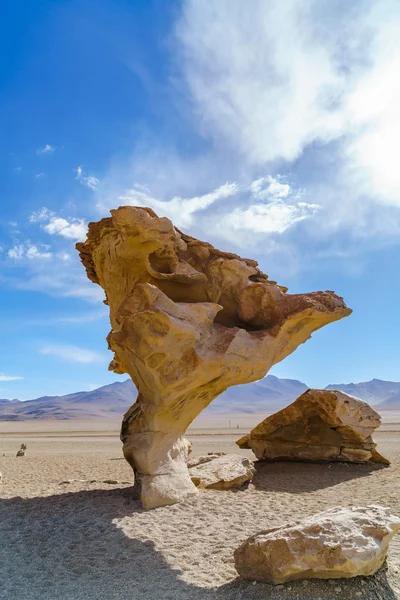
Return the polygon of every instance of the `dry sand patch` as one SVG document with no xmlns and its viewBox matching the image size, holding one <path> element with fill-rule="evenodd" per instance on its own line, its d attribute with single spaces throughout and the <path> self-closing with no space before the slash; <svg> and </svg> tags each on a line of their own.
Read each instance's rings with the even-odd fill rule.
<svg viewBox="0 0 400 600">
<path fill-rule="evenodd" d="M 325 582 L 312 581 L 291 583 L 281 588 L 238 580 L 233 564 L 233 551 L 244 539 L 262 529 L 291 521 L 335 505 L 368 504 L 373 502 L 390 506 L 395 513 L 400 514 L 400 433 L 398 426 L 392 424 L 390 430 L 377 433 L 378 447 L 394 461 L 391 468 L 381 468 L 371 465 L 276 463 L 258 465 L 254 484 L 244 491 L 203 491 L 198 499 L 184 504 L 144 512 L 133 498 L 131 486 L 75 482 L 68 485 L 58 485 L 64 479 L 131 480 L 131 469 L 121 457 L 120 444 L 112 429 L 71 431 L 69 435 L 62 435 L 53 427 L 52 433 L 38 429 L 21 439 L 16 431 L 0 434 L 0 466 L 5 483 L 0 485 L 0 598 L 6 600 L 125 600 L 244 599 L 315 600 L 400 599 L 400 536 L 391 545 L 388 568 L 371 578 Z M 234 444 L 241 431 L 196 429 L 189 435 L 196 455 L 212 450 L 239 451 Z M 28 456 L 16 460 L 15 451 L 24 440 L 28 445 Z"/>
</svg>

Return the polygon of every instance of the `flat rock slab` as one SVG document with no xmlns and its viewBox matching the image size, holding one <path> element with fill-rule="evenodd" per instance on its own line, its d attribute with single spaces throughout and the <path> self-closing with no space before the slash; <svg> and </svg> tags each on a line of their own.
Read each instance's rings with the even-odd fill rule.
<svg viewBox="0 0 400 600">
<path fill-rule="evenodd" d="M 206 455 L 198 457 L 194 457 L 188 460 L 187 463 L 188 468 L 190 469 L 199 465 L 209 462 L 214 459 L 225 455 L 225 453 L 223 452 L 211 452 Z"/>
<path fill-rule="evenodd" d="M 386 557 L 390 540 L 400 529 L 400 518 L 391 515 L 388 508 L 372 505 L 366 507 L 334 508 L 312 516 L 295 524 L 279 527 L 261 532 L 249 538 L 234 553 L 235 567 L 241 577 L 249 580 L 279 584 L 294 580 L 315 578 L 320 579 L 344 578 L 373 575 L 382 565 Z"/>
<path fill-rule="evenodd" d="M 215 457 L 210 456 L 208 461 L 199 463 L 190 469 L 191 478 L 194 484 L 199 488 L 216 489 L 233 489 L 242 487 L 247 482 L 251 481 L 255 473 L 255 469 L 252 461 L 245 457 L 234 454 L 230 454 Z"/>
</svg>

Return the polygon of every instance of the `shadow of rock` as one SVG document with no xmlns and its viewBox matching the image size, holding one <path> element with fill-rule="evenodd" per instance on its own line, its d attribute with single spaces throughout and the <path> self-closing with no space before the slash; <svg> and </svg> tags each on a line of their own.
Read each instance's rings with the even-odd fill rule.
<svg viewBox="0 0 400 600">
<path fill-rule="evenodd" d="M 17 497 L 0 501 L 0 600 L 191 600 L 234 599 L 311 600 L 319 597 L 325 600 L 355 600 L 357 591 L 361 591 L 363 598 L 383 598 L 387 600 L 397 600 L 383 568 L 375 577 L 336 581 L 332 585 L 325 581 L 298 582 L 279 587 L 249 582 L 236 579 L 224 585 L 211 588 L 200 587 L 182 580 L 182 571 L 172 568 L 151 541 L 145 542 L 126 536 L 114 520 L 143 512 L 138 502 L 132 500 L 131 488 L 85 491 L 26 499 Z M 339 597 L 337 585 L 342 589 Z"/>
<path fill-rule="evenodd" d="M 369 476 L 376 471 L 388 468 L 384 465 L 368 463 L 364 464 L 340 463 L 314 463 L 282 461 L 274 462 L 265 462 L 259 461 L 255 463 L 256 473 L 253 479 L 253 483 L 256 489 L 272 492 L 276 491 L 296 494 L 306 492 L 311 492 L 331 487 L 350 480 Z"/>
</svg>

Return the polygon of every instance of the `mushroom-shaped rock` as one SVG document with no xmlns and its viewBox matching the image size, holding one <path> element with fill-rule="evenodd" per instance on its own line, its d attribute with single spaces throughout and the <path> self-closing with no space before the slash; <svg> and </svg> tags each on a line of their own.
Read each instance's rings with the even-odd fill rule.
<svg viewBox="0 0 400 600">
<path fill-rule="evenodd" d="M 248 434 L 236 442 L 240 448 L 252 449 L 259 460 L 320 461 L 354 462 L 358 463 L 371 462 L 390 464 L 388 460 L 378 453 L 371 435 L 381 422 L 379 414 L 365 402 L 336 390 L 309 389 L 290 405 L 265 419 Z"/>
<path fill-rule="evenodd" d="M 203 461 L 189 469 L 192 481 L 198 488 L 217 489 L 236 489 L 240 488 L 245 484 L 251 481 L 255 472 L 253 462 L 246 457 L 234 454 L 211 457 L 209 461 Z"/>
<path fill-rule="evenodd" d="M 261 532 L 249 538 L 234 553 L 235 567 L 241 577 L 249 580 L 279 584 L 289 581 L 307 578 L 328 579 L 373 575 L 382 565 L 386 557 L 389 543 L 394 534 L 400 530 L 400 519 L 391 515 L 388 508 L 372 505 L 366 507 L 334 508 L 310 517 L 293 525 L 279 527 Z"/>
<path fill-rule="evenodd" d="M 104 289 L 110 310 L 111 331 L 108 337 L 109 348 L 115 353 L 109 369 L 120 374 L 128 372 L 139 390 L 137 401 L 125 414 L 121 430 L 124 455 L 135 471 L 135 485 L 139 488 L 144 507 L 150 508 L 180 501 L 198 492 L 190 478 L 186 462 L 188 448 L 182 437 L 189 424 L 214 399 L 230 386 L 258 380 L 275 364 L 283 359 L 309 338 L 312 332 L 351 313 L 342 300 L 331 291 L 291 295 L 260 271 L 255 261 L 224 252 L 182 233 L 166 218 L 159 218 L 151 209 L 126 206 L 111 211 L 111 217 L 89 225 L 87 240 L 76 245 L 88 277 Z"/>
</svg>

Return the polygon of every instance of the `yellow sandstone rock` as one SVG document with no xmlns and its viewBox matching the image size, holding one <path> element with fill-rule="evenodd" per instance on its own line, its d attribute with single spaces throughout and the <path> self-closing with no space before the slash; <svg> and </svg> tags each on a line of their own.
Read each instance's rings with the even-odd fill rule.
<svg viewBox="0 0 400 600">
<path fill-rule="evenodd" d="M 115 353 L 109 368 L 117 373 L 129 373 L 140 392 L 136 402 L 124 416 L 121 432 L 125 457 L 132 466 L 144 508 L 151 508 L 180 501 L 198 492 L 190 478 L 186 462 L 188 447 L 183 435 L 190 423 L 206 406 L 229 386 L 259 380 L 275 364 L 283 359 L 309 338 L 314 331 L 351 313 L 340 297 L 329 291 L 308 294 L 290 295 L 258 269 L 255 261 L 220 251 L 179 231 L 168 218 L 160 218 L 149 208 L 121 207 L 110 212 L 112 216 L 90 224 L 86 242 L 77 244 L 88 277 L 104 289 L 110 310 L 111 331 L 108 337 L 109 348 Z"/>
<path fill-rule="evenodd" d="M 368 404 L 358 399 L 336 390 L 309 389 L 294 402 L 287 407 L 265 419 L 248 434 L 236 442 L 240 448 L 252 449 L 259 460 L 337 461 L 342 462 L 375 462 L 390 464 L 388 460 L 375 451 L 376 445 L 370 436 L 381 423 L 379 414 Z"/>
</svg>

